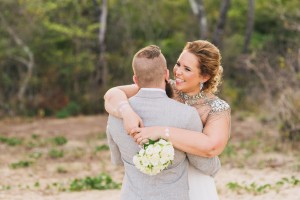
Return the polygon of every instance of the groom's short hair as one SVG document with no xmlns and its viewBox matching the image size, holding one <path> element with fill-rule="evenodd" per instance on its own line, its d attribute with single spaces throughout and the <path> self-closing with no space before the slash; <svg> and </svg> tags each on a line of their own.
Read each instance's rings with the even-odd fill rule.
<svg viewBox="0 0 300 200">
<path fill-rule="evenodd" d="M 139 87 L 153 87 L 160 86 L 163 80 L 164 81 L 165 80 L 164 75 L 167 69 L 167 65 L 166 60 L 159 47 L 155 45 L 150 45 L 141 49 L 134 55 L 132 63 L 133 71 L 137 78 Z"/>
</svg>

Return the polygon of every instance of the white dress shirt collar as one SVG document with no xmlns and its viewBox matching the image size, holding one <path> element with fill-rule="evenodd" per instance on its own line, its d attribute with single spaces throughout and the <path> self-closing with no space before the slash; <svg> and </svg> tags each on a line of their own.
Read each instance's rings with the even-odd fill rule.
<svg viewBox="0 0 300 200">
<path fill-rule="evenodd" d="M 165 93 L 166 93 L 166 91 L 162 89 L 158 88 L 142 88 L 139 90 L 150 91 L 159 91 Z"/>
</svg>

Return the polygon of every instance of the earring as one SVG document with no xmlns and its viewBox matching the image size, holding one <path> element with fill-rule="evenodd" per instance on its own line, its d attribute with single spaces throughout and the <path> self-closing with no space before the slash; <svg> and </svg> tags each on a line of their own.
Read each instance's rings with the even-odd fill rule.
<svg viewBox="0 0 300 200">
<path fill-rule="evenodd" d="M 201 81 L 200 86 L 200 91 L 202 91 L 203 87 L 203 83 Z"/>
</svg>

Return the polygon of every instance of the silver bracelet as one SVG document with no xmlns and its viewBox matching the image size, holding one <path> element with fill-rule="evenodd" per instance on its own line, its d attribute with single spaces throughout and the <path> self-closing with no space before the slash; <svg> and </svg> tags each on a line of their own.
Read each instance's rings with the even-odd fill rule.
<svg viewBox="0 0 300 200">
<path fill-rule="evenodd" d="M 168 141 L 170 137 L 170 131 L 168 127 L 166 127 L 165 130 L 165 135 L 167 139 Z"/>
</svg>

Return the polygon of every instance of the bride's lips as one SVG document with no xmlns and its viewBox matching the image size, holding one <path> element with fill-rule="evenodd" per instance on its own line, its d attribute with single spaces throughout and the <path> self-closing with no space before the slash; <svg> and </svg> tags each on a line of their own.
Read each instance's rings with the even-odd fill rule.
<svg viewBox="0 0 300 200">
<path fill-rule="evenodd" d="M 177 85 L 183 83 L 184 81 L 184 80 L 177 78 L 175 80 Z"/>
</svg>

